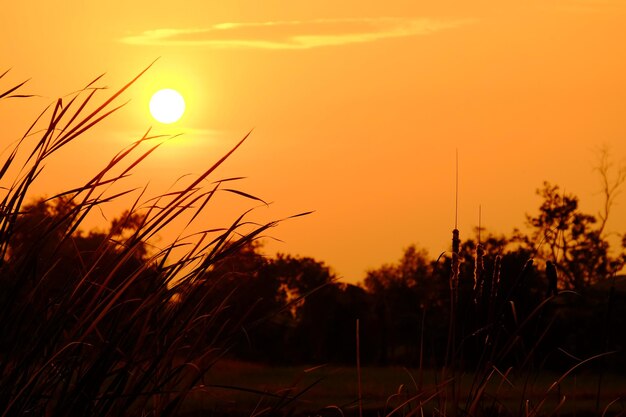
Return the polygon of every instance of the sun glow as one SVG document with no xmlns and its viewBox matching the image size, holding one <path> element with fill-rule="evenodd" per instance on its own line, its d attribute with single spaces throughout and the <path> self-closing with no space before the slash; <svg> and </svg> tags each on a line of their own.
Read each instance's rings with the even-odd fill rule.
<svg viewBox="0 0 626 417">
<path fill-rule="evenodd" d="M 182 116 L 185 110 L 185 102 L 181 94 L 175 90 L 171 89 L 163 89 L 156 92 L 152 97 L 149 104 L 150 114 L 158 121 L 165 124 L 173 123 L 179 120 Z"/>
</svg>

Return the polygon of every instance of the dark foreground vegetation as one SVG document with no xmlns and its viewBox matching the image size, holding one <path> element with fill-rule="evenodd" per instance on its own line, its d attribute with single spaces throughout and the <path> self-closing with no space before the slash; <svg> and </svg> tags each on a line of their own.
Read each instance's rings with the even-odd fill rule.
<svg viewBox="0 0 626 417">
<path fill-rule="evenodd" d="M 89 129 L 117 109 L 115 100 L 127 86 L 100 103 L 96 80 L 74 95 L 58 101 L 45 111 L 2 161 L 0 179 L 0 416 L 64 416 L 281 415 L 292 413 L 330 415 L 514 415 L 535 416 L 589 412 L 608 416 L 626 412 L 626 382 L 618 375 L 626 373 L 626 278 L 618 275 L 626 261 L 626 238 L 611 250 L 606 225 L 616 193 L 624 179 L 623 171 L 612 177 L 607 153 L 602 153 L 598 166 L 607 202 L 601 215 L 582 214 L 576 198 L 547 183 L 538 191 L 543 200 L 537 215 L 528 216 L 528 232 L 517 231 L 510 237 L 487 235 L 479 229 L 476 238 L 461 241 L 458 230 L 453 233 L 452 250 L 434 260 L 416 247 L 408 247 L 399 261 L 369 272 L 361 285 L 340 284 L 329 268 L 315 259 L 282 255 L 271 258 L 261 255 L 258 237 L 279 222 L 251 223 L 244 213 L 227 226 L 185 236 L 161 249 L 147 243 L 180 217 L 192 224 L 220 191 L 257 201 L 255 196 L 230 188 L 236 178 L 214 179 L 216 169 L 242 143 L 186 185 L 178 181 L 166 195 L 148 196 L 140 189 L 128 208 L 103 231 L 84 230 L 84 220 L 100 207 L 130 195 L 131 191 L 112 192 L 158 145 L 150 145 L 149 133 L 119 153 L 83 186 L 46 198 L 33 199 L 28 190 L 45 173 L 44 166 L 62 147 L 89 134 Z M 0 102 L 24 98 L 18 85 L 0 91 Z"/>
</svg>

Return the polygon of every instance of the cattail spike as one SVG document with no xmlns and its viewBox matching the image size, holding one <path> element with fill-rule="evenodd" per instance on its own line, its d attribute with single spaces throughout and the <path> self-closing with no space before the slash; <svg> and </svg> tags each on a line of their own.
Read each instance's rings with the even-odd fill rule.
<svg viewBox="0 0 626 417">
<path fill-rule="evenodd" d="M 460 249 L 460 237 L 459 230 L 455 228 L 453 231 L 452 248 L 452 271 L 450 281 L 450 286 L 451 290 L 456 291 L 458 287 L 459 271 L 460 261 L 459 253 Z"/>
<path fill-rule="evenodd" d="M 482 298 L 484 277 L 483 275 L 484 271 L 484 249 L 481 243 L 481 205 L 479 205 L 478 228 L 477 232 L 478 236 L 478 242 L 476 248 L 475 258 L 474 281 L 474 300 L 475 304 L 479 304 Z"/>
<path fill-rule="evenodd" d="M 491 323 L 493 322 L 496 303 L 500 281 L 501 263 L 501 256 L 497 255 L 494 261 L 493 274 L 491 282 L 488 313 L 488 322 Z"/>
<path fill-rule="evenodd" d="M 474 277 L 474 300 L 475 304 L 479 304 L 482 298 L 484 278 L 484 250 L 481 244 L 479 243 L 476 248 L 475 262 Z"/>
<path fill-rule="evenodd" d="M 546 274 L 548 281 L 548 288 L 546 298 L 548 298 L 553 295 L 555 296 L 558 295 L 558 287 L 557 289 L 558 278 L 556 269 L 555 264 L 548 260 L 546 263 Z"/>
<path fill-rule="evenodd" d="M 454 230 L 458 229 L 458 206 L 459 184 L 459 170 L 458 147 L 456 150 L 456 159 L 455 180 L 455 215 Z"/>
<path fill-rule="evenodd" d="M 481 229 L 482 231 L 481 222 L 481 205 L 479 205 L 478 222 L 478 243 L 480 246 L 481 242 Z"/>
<path fill-rule="evenodd" d="M 491 298 L 495 300 L 495 299 L 498 295 L 498 291 L 500 282 L 501 258 L 501 255 L 497 255 L 494 261 L 494 268 L 492 281 L 491 294 Z"/>
</svg>

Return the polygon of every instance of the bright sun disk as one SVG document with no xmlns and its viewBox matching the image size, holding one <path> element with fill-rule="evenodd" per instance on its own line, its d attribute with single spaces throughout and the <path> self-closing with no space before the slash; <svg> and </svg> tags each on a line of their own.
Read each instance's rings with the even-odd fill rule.
<svg viewBox="0 0 626 417">
<path fill-rule="evenodd" d="M 165 124 L 173 123 L 179 120 L 182 116 L 185 110 L 185 102 L 181 94 L 175 90 L 171 89 L 163 89 L 156 92 L 152 97 L 149 104 L 150 114 L 158 121 Z"/>
</svg>

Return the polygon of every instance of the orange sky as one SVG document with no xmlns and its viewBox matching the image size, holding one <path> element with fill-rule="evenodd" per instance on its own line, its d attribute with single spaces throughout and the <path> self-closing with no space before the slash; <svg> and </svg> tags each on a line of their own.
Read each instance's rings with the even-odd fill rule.
<svg viewBox="0 0 626 417">
<path fill-rule="evenodd" d="M 32 78 L 26 90 L 42 97 L 1 103 L 2 149 L 22 134 L 35 115 L 55 98 L 76 91 L 102 72 L 108 72 L 102 83 L 117 89 L 159 56 L 160 60 L 123 96 L 131 103 L 66 153 L 35 191 L 50 194 L 86 178 L 123 146 L 139 138 L 150 125 L 156 133 L 184 133 L 182 137 L 164 146 L 132 179 L 162 191 L 183 173 L 200 173 L 253 127 L 252 137 L 220 171 L 220 176 L 239 175 L 248 177 L 238 187 L 274 203 L 255 212 L 256 220 L 267 220 L 313 209 L 314 215 L 287 222 L 271 232 L 285 243 L 269 242 L 265 250 L 270 254 L 280 251 L 322 259 L 348 281 L 362 280 L 366 270 L 397 259 L 411 242 L 427 248 L 434 257 L 448 248 L 454 219 L 454 154 L 458 148 L 460 161 L 459 227 L 465 238 L 477 224 L 478 204 L 482 205 L 483 225 L 493 232 L 506 233 L 524 224 L 524 213 L 536 211 L 539 201 L 534 192 L 546 179 L 581 197 L 583 208 L 595 214 L 602 203 L 598 178 L 592 171 L 595 149 L 606 143 L 617 163 L 626 159 L 626 4 L 622 0 L 482 1 L 312 1 L 103 1 L 55 1 L 4 3 L 0 17 L 0 70 L 11 67 L 10 83 Z M 157 88 L 177 88 L 186 97 L 188 109 L 182 120 L 168 127 L 151 120 L 146 103 Z M 626 231 L 626 193 L 619 198 L 608 229 L 617 232 Z M 207 224 L 237 210 L 223 201 L 220 215 L 206 220 Z"/>
</svg>

